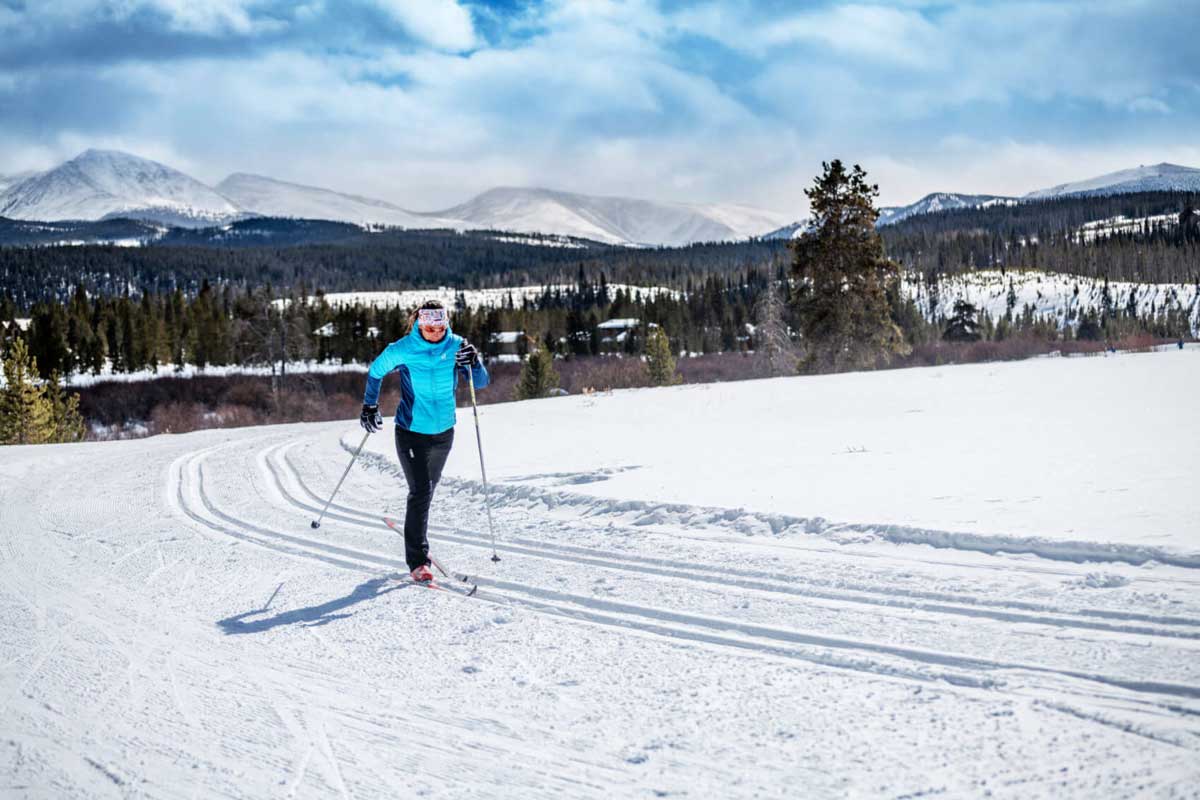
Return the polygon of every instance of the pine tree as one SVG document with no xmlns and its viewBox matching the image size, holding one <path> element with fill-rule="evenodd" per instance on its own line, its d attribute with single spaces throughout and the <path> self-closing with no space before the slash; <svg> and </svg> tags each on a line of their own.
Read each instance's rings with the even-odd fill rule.
<svg viewBox="0 0 1200 800">
<path fill-rule="evenodd" d="M 43 387 L 37 383 L 37 363 L 31 356 L 23 338 L 16 338 L 11 343 L 8 356 L 3 365 L 5 384 L 0 390 L 0 444 L 39 444 L 54 440 L 55 430 L 52 405 L 46 398 Z"/>
<path fill-rule="evenodd" d="M 899 328 L 891 317 L 886 292 L 889 285 L 899 279 L 899 266 L 885 257 L 882 240 L 874 225 L 879 214 L 873 206 L 879 187 L 867 183 L 865 171 L 856 164 L 849 173 L 839 159 L 823 165 L 824 172 L 807 191 L 813 216 L 811 229 L 791 244 L 794 254 L 792 271 L 796 282 L 795 299 L 806 353 L 801 365 L 808 372 L 872 367 L 881 360 L 887 362 L 892 354 L 910 352 Z"/>
<path fill-rule="evenodd" d="M 514 391 L 514 397 L 518 400 L 541 398 L 545 397 L 559 387 L 559 377 L 553 366 L 552 356 L 546 348 L 538 347 L 529 354 L 524 363 Z"/>
<path fill-rule="evenodd" d="M 660 386 L 671 385 L 681 382 L 681 378 L 676 371 L 676 361 L 668 337 L 661 327 L 655 327 L 650 330 L 646 343 L 646 365 L 650 380 L 653 385 Z"/>
<path fill-rule="evenodd" d="M 84 421 L 79 409 L 79 395 L 75 393 L 68 393 L 57 372 L 53 374 L 43 386 L 44 397 L 51 410 L 51 426 L 53 431 L 49 440 L 55 442 L 74 442 L 84 439 L 85 429 Z"/>
<path fill-rule="evenodd" d="M 953 309 L 954 313 L 942 335 L 943 339 L 949 341 L 968 342 L 979 341 L 981 337 L 978 319 L 979 312 L 975 305 L 965 300 L 960 299 L 955 302 Z"/>
</svg>

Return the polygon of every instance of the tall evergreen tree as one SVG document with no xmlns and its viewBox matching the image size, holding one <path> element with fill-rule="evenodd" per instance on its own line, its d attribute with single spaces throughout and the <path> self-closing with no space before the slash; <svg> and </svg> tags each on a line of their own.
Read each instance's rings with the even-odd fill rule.
<svg viewBox="0 0 1200 800">
<path fill-rule="evenodd" d="M 839 159 L 823 165 L 823 172 L 806 191 L 812 211 L 811 228 L 792 244 L 795 297 L 805 354 L 800 367 L 808 372 L 871 367 L 893 355 L 910 351 L 899 328 L 891 317 L 886 292 L 890 283 L 899 279 L 899 266 L 885 257 L 882 240 L 874 225 L 879 215 L 874 206 L 879 187 L 866 181 L 866 172 L 857 164 L 848 172 Z"/>
</svg>

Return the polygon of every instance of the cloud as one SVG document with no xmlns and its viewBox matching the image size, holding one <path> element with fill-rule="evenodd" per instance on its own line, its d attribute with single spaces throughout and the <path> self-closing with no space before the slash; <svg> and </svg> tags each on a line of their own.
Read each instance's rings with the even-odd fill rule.
<svg viewBox="0 0 1200 800">
<path fill-rule="evenodd" d="M 453 0 L 375 0 L 379 7 L 408 29 L 414 36 L 437 48 L 452 51 L 464 51 L 472 48 L 477 41 L 469 12 Z"/>
<path fill-rule="evenodd" d="M 682 201 L 737 201 L 802 213 L 805 189 L 825 158 L 860 160 L 891 202 L 908 202 L 937 189 L 1015 193 L 1137 163 L 1200 162 L 1181 140 L 1200 120 L 1199 71 L 1191 58 L 1200 23 L 1160 2 L 870 3 L 701 2 L 586 0 L 494 3 L 442 0 L 63 0 L 23 4 L 0 2 L 0 172 L 47 166 L 93 143 L 160 155 L 213 183 L 232 171 L 252 171 L 389 199 L 420 211 L 449 206 L 495 184 L 527 184 Z"/>
<path fill-rule="evenodd" d="M 1144 112 L 1168 114 L 1172 111 L 1166 103 L 1159 99 L 1151 97 L 1142 96 L 1136 98 L 1129 102 L 1127 108 L 1133 112 Z"/>
</svg>

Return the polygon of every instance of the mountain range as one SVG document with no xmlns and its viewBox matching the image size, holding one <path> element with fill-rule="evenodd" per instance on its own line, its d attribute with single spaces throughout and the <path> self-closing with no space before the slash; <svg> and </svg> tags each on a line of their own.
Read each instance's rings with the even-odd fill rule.
<svg viewBox="0 0 1200 800">
<path fill-rule="evenodd" d="M 621 197 L 594 196 L 540 188 L 504 187 L 490 189 L 464 203 L 436 212 L 411 211 L 386 201 L 244 173 L 234 173 L 212 187 L 166 165 L 120 151 L 92 149 L 46 172 L 0 176 L 0 217 L 30 221 L 99 220 L 130 218 L 169 226 L 206 227 L 252 217 L 282 217 L 347 222 L 362 226 L 391 226 L 414 229 L 490 230 L 570 236 L 611 244 L 641 246 L 683 246 L 697 242 L 738 240 L 754 237 L 787 239 L 804 231 L 807 223 L 792 216 L 734 204 L 680 204 Z M 1021 198 L 936 192 L 910 205 L 880 208 L 879 226 L 891 224 L 916 215 L 1057 197 L 1147 191 L 1200 191 L 1200 169 L 1164 163 L 1134 168 L 1031 192 Z"/>
<path fill-rule="evenodd" d="M 18 177 L 0 185 L 0 217 L 37 221 L 100 220 L 127 217 L 183 227 L 203 227 L 253 216 L 290 217 L 412 228 L 445 228 L 555 234 L 585 238 L 605 243 L 642 246 L 683 246 L 694 242 L 744 239 L 760 235 L 785 224 L 788 216 L 737 205 L 692 205 L 616 197 L 602 197 L 535 188 L 496 188 L 443 212 L 416 212 L 385 201 L 243 173 L 232 174 L 212 188 L 166 165 L 119 151 L 92 149 L 46 172 Z"/>
<path fill-rule="evenodd" d="M 975 195 L 938 192 L 929 194 L 911 205 L 881 208 L 877 224 L 881 226 L 897 223 L 906 218 L 923 214 L 966 208 L 982 208 L 999 204 L 1013 205 L 1023 201 L 1051 199 L 1060 197 L 1121 194 L 1153 191 L 1200 192 L 1200 169 L 1165 163 L 1123 170 L 1076 182 L 1062 184 L 1030 192 L 1019 198 L 993 195 Z"/>
</svg>

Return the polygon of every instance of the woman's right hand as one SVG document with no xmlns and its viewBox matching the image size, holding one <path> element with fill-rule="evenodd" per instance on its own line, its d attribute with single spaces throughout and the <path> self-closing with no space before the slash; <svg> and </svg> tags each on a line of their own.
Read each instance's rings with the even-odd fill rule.
<svg viewBox="0 0 1200 800">
<path fill-rule="evenodd" d="M 363 404 L 359 422 L 368 433 L 374 433 L 382 429 L 383 421 L 379 412 L 378 405 L 371 405 Z"/>
</svg>

